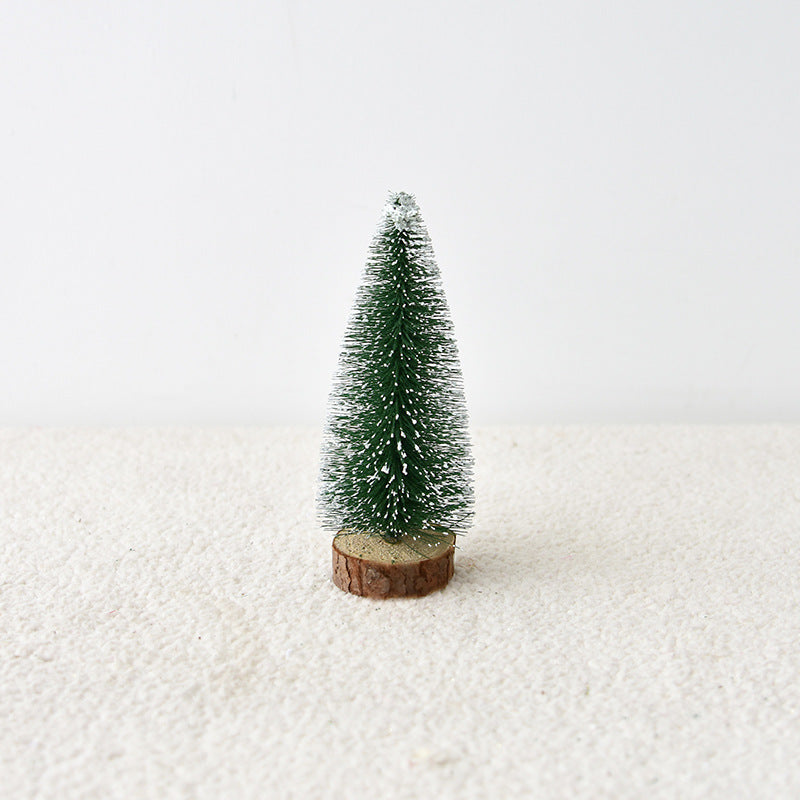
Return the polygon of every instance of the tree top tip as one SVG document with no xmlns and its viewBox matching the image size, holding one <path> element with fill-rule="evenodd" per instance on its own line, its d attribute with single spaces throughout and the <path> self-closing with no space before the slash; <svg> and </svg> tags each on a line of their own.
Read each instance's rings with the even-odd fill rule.
<svg viewBox="0 0 800 800">
<path fill-rule="evenodd" d="M 403 231 L 411 227 L 419 217 L 419 209 L 413 195 L 403 192 L 390 192 L 385 208 L 385 213 L 390 219 L 395 228 L 399 231 Z"/>
</svg>

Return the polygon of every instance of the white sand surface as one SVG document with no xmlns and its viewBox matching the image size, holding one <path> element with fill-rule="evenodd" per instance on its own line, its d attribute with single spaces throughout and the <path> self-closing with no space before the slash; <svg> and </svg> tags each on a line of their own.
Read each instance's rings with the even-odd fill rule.
<svg viewBox="0 0 800 800">
<path fill-rule="evenodd" d="M 588 798 L 798 798 L 800 787 L 800 427 L 594 427 L 478 429 L 475 434 L 477 504 L 475 526 L 461 542 L 449 588 L 419 600 L 372 601 L 344 594 L 330 580 L 330 538 L 318 529 L 313 506 L 320 432 L 309 429 L 12 430 L 0 431 L 0 795 L 4 798 Z"/>
</svg>

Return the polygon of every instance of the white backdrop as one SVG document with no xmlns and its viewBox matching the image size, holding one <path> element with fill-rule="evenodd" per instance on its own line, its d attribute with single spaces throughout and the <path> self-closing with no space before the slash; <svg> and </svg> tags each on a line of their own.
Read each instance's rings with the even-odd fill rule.
<svg viewBox="0 0 800 800">
<path fill-rule="evenodd" d="M 547 2 L 192 2 L 0 3 L 0 423 L 320 423 L 352 297 L 388 189 L 415 192 L 433 239 L 459 339 L 469 404 L 474 422 L 800 420 L 800 276 L 800 4 L 792 2 Z"/>
</svg>

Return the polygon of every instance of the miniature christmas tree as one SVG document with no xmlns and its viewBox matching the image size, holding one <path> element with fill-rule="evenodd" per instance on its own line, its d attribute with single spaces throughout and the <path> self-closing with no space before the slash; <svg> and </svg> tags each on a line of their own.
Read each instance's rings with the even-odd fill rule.
<svg viewBox="0 0 800 800">
<path fill-rule="evenodd" d="M 358 547 L 350 543 L 374 567 L 376 560 L 396 564 L 419 563 L 449 553 L 449 570 L 452 575 L 452 546 L 456 535 L 462 533 L 470 522 L 472 502 L 472 463 L 461 372 L 452 326 L 429 237 L 413 195 L 401 193 L 390 194 L 379 230 L 371 246 L 364 277 L 345 336 L 338 374 L 331 394 L 328 424 L 322 447 L 319 504 L 323 525 L 342 536 L 357 535 Z M 400 594 L 421 593 L 413 589 Z"/>
</svg>

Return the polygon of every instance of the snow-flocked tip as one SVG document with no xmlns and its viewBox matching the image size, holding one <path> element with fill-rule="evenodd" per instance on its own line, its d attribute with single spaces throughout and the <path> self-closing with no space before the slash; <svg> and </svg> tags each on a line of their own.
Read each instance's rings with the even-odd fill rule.
<svg viewBox="0 0 800 800">
<path fill-rule="evenodd" d="M 385 208 L 385 211 L 395 228 L 399 231 L 404 231 L 411 227 L 414 221 L 419 215 L 419 210 L 413 195 L 403 192 L 395 193 L 391 192 Z"/>
</svg>

